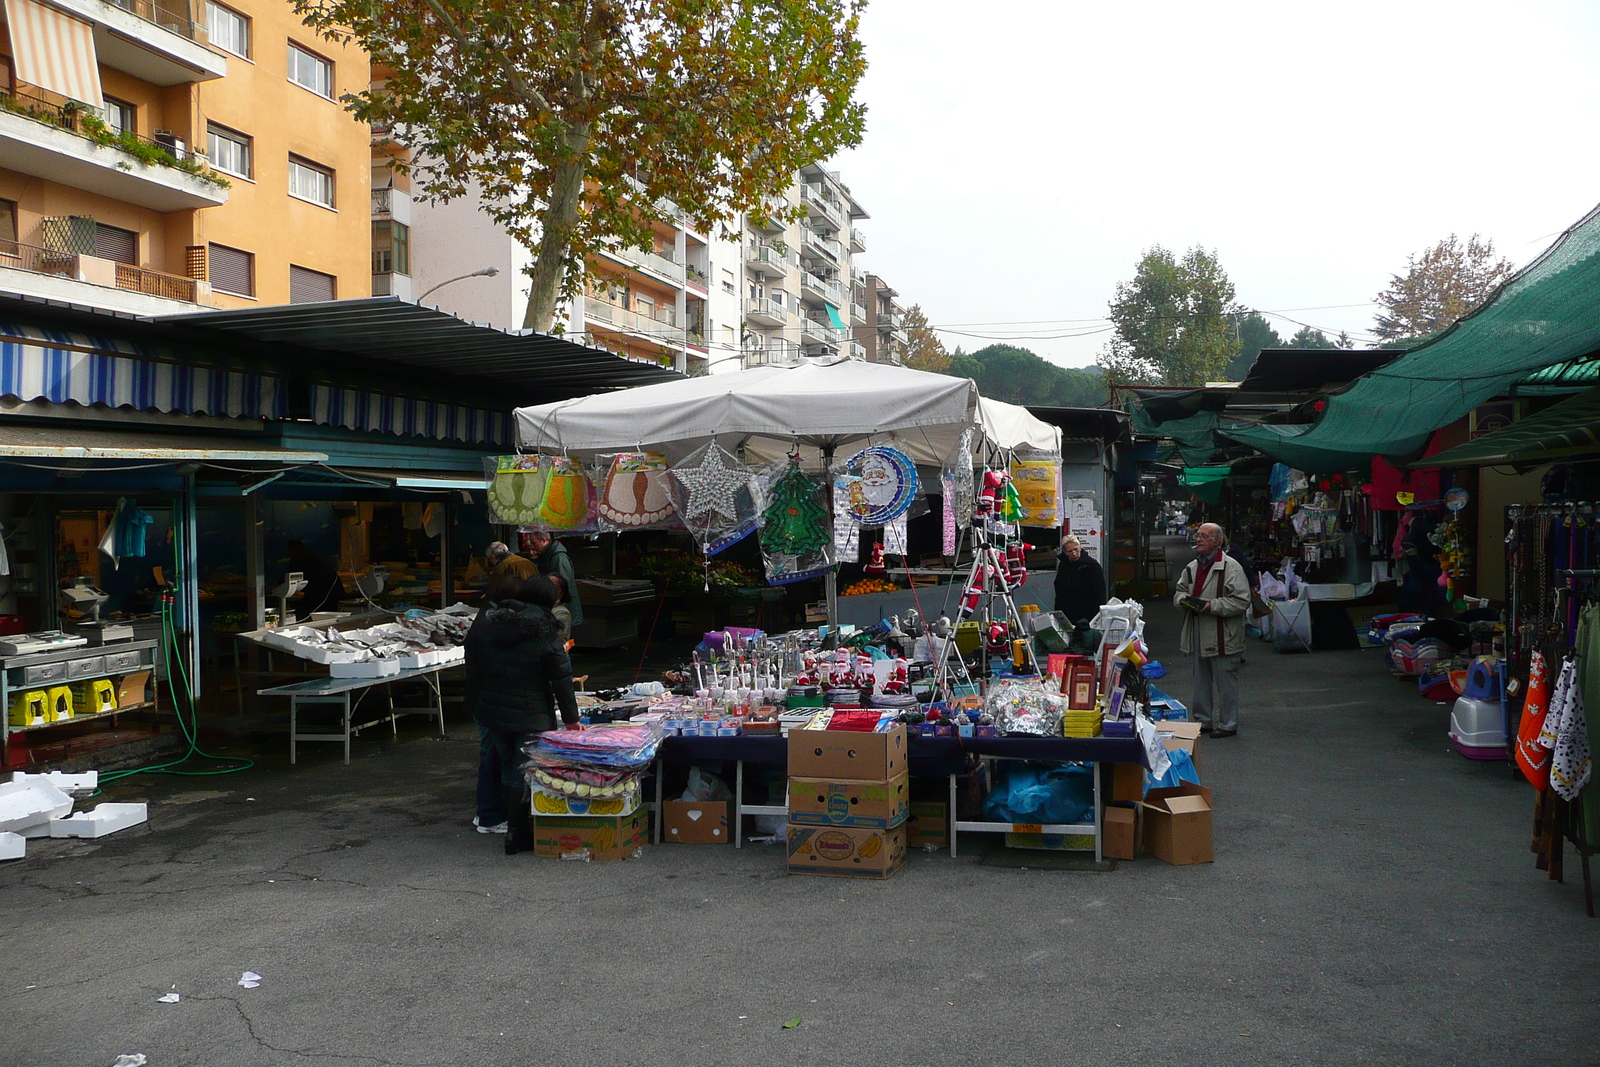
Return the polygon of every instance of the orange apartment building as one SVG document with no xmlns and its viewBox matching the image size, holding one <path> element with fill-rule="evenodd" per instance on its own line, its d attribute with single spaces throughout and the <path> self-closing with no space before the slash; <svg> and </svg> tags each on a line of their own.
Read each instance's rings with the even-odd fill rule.
<svg viewBox="0 0 1600 1067">
<path fill-rule="evenodd" d="M 369 65 L 364 51 L 320 39 L 300 23 L 286 0 L 4 0 L 0 34 L 0 290 L 136 314 L 162 314 L 200 305 L 226 308 L 365 296 L 371 293 L 371 132 L 352 118 L 337 98 L 369 84 Z"/>
</svg>

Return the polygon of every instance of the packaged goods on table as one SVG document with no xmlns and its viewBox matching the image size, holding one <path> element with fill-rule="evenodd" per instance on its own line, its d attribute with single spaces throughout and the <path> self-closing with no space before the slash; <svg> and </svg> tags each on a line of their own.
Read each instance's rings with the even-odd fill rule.
<svg viewBox="0 0 1600 1067">
<path fill-rule="evenodd" d="M 660 720 L 598 726 L 582 731 L 548 731 L 524 750 L 530 762 L 525 773 L 532 789 L 532 818 L 536 857 L 606 860 L 632 858 L 643 844 L 648 815 L 640 807 L 639 781 L 653 759 L 663 734 Z"/>
</svg>

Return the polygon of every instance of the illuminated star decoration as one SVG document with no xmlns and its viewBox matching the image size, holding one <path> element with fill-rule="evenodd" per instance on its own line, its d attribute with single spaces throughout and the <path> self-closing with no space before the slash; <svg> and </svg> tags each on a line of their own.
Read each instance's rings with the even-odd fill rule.
<svg viewBox="0 0 1600 1067">
<path fill-rule="evenodd" d="M 670 474 L 689 494 L 681 512 L 685 519 L 710 526 L 714 515 L 721 515 L 730 522 L 739 523 L 740 517 L 737 495 L 739 491 L 750 487 L 753 475 L 735 460 L 732 466 L 723 458 L 734 459 L 715 443 L 708 445 L 699 467 L 675 467 Z"/>
</svg>

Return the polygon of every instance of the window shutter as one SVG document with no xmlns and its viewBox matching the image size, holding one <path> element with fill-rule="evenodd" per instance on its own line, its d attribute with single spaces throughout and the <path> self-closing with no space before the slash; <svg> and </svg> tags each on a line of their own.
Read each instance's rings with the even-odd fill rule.
<svg viewBox="0 0 1600 1067">
<path fill-rule="evenodd" d="M 138 236 L 136 232 L 120 228 L 97 223 L 95 227 L 95 256 L 131 266 L 138 266 Z"/>
<path fill-rule="evenodd" d="M 290 303 L 329 301 L 336 299 L 336 280 L 334 276 L 297 266 L 290 265 Z"/>
<path fill-rule="evenodd" d="M 253 273 L 253 254 L 212 243 L 209 247 L 209 280 L 214 290 L 247 296 L 254 296 Z"/>
</svg>

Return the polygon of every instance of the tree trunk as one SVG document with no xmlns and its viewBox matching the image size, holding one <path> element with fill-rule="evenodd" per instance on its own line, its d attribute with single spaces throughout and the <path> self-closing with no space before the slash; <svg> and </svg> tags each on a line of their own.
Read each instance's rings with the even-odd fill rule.
<svg viewBox="0 0 1600 1067">
<path fill-rule="evenodd" d="M 523 328 L 549 334 L 553 326 L 572 238 L 578 219 L 585 169 L 584 162 L 589 138 L 586 130 L 573 138 L 584 146 L 572 160 L 559 164 L 554 168 L 550 203 L 544 217 L 541 236 L 536 248 L 531 291 L 522 324 Z"/>
</svg>

